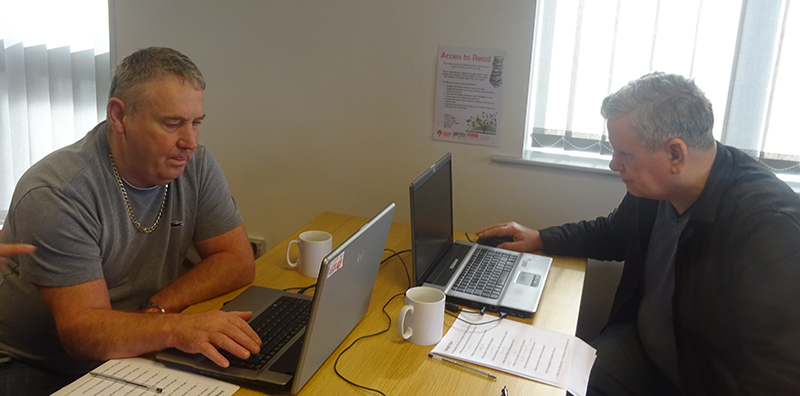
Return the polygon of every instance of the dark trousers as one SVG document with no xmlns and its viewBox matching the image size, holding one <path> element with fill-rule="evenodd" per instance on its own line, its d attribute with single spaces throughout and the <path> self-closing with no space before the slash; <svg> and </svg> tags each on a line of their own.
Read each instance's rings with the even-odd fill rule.
<svg viewBox="0 0 800 396">
<path fill-rule="evenodd" d="M 69 374 L 50 370 L 34 366 L 12 358 L 9 358 L 0 364 L 0 395 L 7 396 L 44 396 L 49 395 L 72 382 L 82 376 L 81 374 Z"/>
<path fill-rule="evenodd" d="M 622 323 L 609 326 L 595 339 L 589 343 L 597 350 L 597 357 L 592 369 L 589 380 L 587 396 L 656 396 L 679 395 L 680 392 L 675 385 L 664 376 L 646 354 L 640 340 L 636 323 Z"/>
</svg>

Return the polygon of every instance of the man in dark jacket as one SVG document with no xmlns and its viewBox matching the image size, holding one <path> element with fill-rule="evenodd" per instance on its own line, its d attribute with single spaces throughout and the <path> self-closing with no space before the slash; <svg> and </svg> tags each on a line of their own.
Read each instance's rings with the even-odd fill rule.
<svg viewBox="0 0 800 396">
<path fill-rule="evenodd" d="M 713 116 L 710 102 L 692 80 L 676 75 L 653 73 L 631 82 L 604 100 L 601 111 L 607 122 L 610 142 L 615 150 L 609 167 L 619 173 L 628 191 L 621 204 L 607 217 L 535 231 L 515 223 L 498 224 L 479 231 L 478 236 L 512 235 L 515 240 L 498 246 L 507 249 L 626 261 L 608 323 L 599 337 L 591 342 L 598 354 L 589 382 L 589 395 L 792 395 L 800 393 L 800 199 L 786 184 L 742 151 L 717 143 L 712 136 Z"/>
</svg>

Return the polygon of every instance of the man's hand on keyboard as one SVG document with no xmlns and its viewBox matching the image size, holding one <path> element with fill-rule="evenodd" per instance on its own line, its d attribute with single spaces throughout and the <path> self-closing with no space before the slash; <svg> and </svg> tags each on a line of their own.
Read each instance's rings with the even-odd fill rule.
<svg viewBox="0 0 800 396">
<path fill-rule="evenodd" d="M 220 352 L 217 347 L 221 348 L 242 359 L 246 359 L 260 351 L 261 340 L 247 322 L 252 316 L 252 312 L 235 312 L 210 311 L 200 313 L 182 314 L 178 325 L 173 328 L 171 344 L 176 348 L 187 353 L 201 353 L 221 367 L 229 367 L 229 362 Z"/>
<path fill-rule="evenodd" d="M 509 236 L 513 237 L 514 242 L 506 242 L 496 246 L 499 248 L 522 252 L 533 252 L 543 250 L 543 243 L 540 235 L 538 231 L 523 226 L 515 222 L 509 222 L 507 223 L 497 224 L 484 228 L 475 234 L 480 238 L 484 238 L 498 236 Z"/>
</svg>

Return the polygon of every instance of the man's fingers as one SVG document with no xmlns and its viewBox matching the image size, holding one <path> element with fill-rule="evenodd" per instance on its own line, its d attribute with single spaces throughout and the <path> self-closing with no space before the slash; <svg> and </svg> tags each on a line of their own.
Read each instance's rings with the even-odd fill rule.
<svg viewBox="0 0 800 396">
<path fill-rule="evenodd" d="M 207 357 L 219 366 L 225 368 L 229 367 L 230 363 L 211 343 L 206 342 L 201 345 L 200 353 Z"/>
<path fill-rule="evenodd" d="M 237 329 L 237 330 L 227 334 L 226 340 L 223 340 L 220 346 L 237 356 L 244 359 L 249 358 L 249 354 L 257 354 L 260 350 L 261 343 L 255 341 L 242 331 Z"/>
<path fill-rule="evenodd" d="M 252 312 L 232 312 L 210 311 L 205 313 L 191 314 L 186 314 L 184 325 L 179 327 L 183 333 L 178 339 L 180 340 L 176 346 L 190 353 L 200 353 L 207 357 L 216 364 L 222 367 L 228 367 L 231 363 L 220 353 L 222 349 L 241 359 L 247 359 L 260 351 L 261 341 L 259 337 L 246 321 L 252 317 Z"/>
<path fill-rule="evenodd" d="M 508 231 L 504 231 L 508 228 L 508 223 L 504 223 L 500 224 L 495 224 L 484 228 L 475 233 L 480 237 L 485 237 L 498 236 L 509 235 Z"/>
<path fill-rule="evenodd" d="M 241 359 L 247 359 L 251 357 L 251 352 L 245 347 L 230 336 L 234 335 L 228 335 L 220 333 L 216 333 L 212 338 L 212 343 L 237 357 Z"/>
<path fill-rule="evenodd" d="M 258 335 L 246 321 L 252 317 L 252 312 L 232 312 L 241 318 L 243 320 L 235 322 L 235 324 L 241 332 L 241 337 L 239 332 L 234 332 L 232 338 L 239 344 L 245 347 L 252 353 L 259 353 L 262 341 Z"/>
<path fill-rule="evenodd" d="M 0 244 L 0 257 L 7 257 L 20 254 L 33 253 L 36 249 L 34 246 L 26 244 Z"/>
<path fill-rule="evenodd" d="M 526 252 L 528 247 L 525 241 L 517 241 L 513 242 L 505 242 L 498 245 L 497 247 L 501 249 L 512 250 L 510 251 Z"/>
<path fill-rule="evenodd" d="M 250 355 L 260 352 L 261 341 L 259 337 L 245 320 L 253 316 L 251 312 L 232 312 L 227 314 L 228 318 L 217 331 L 211 335 L 211 342 L 215 345 L 242 359 L 248 359 Z"/>
<path fill-rule="evenodd" d="M 250 320 L 248 319 L 252 318 L 253 314 L 251 311 L 231 311 L 233 312 L 229 312 L 238 316 L 245 321 Z"/>
<path fill-rule="evenodd" d="M 514 247 L 512 242 L 503 242 L 496 246 L 496 247 L 500 249 L 510 250 L 514 251 L 513 247 Z"/>
</svg>

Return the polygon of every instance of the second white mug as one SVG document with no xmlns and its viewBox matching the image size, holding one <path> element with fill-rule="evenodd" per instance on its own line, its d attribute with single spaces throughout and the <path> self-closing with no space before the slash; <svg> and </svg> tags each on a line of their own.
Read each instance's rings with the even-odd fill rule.
<svg viewBox="0 0 800 396">
<path fill-rule="evenodd" d="M 306 277 L 317 278 L 320 270 L 321 262 L 332 249 L 332 235 L 323 231 L 305 231 L 299 235 L 299 239 L 291 241 L 287 247 L 287 263 L 292 267 L 297 269 L 298 273 Z M 298 244 L 299 251 L 298 260 L 294 262 L 291 261 L 289 253 L 293 244 Z"/>
<path fill-rule="evenodd" d="M 437 343 L 442 339 L 444 321 L 445 295 L 441 290 L 429 287 L 421 287 L 409 288 L 406 293 L 406 305 L 402 307 L 398 316 L 398 331 L 403 338 L 416 345 L 432 345 Z"/>
</svg>

